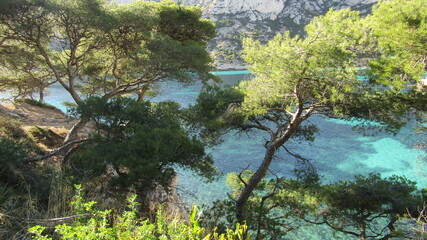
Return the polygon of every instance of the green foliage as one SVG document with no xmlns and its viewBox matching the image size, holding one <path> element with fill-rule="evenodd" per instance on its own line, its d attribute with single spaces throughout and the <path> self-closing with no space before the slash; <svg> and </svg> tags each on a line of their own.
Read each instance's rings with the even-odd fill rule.
<svg viewBox="0 0 427 240">
<path fill-rule="evenodd" d="M 297 229 L 305 224 L 299 217 L 312 211 L 318 206 L 318 200 L 311 190 L 319 187 L 318 178 L 311 178 L 315 181 L 311 181 L 308 177 L 305 181 L 301 181 L 283 178 L 271 178 L 267 177 L 260 182 L 256 187 L 251 196 L 245 205 L 245 213 L 244 218 L 249 230 L 256 239 L 269 239 L 273 237 L 277 239 L 281 239 L 289 232 Z M 228 200 L 216 201 L 211 208 L 204 212 L 204 224 L 211 227 L 216 226 L 224 228 L 231 225 L 236 222 L 235 213 L 235 203 L 230 199 Z M 236 200 L 253 174 L 253 171 L 246 170 L 240 173 L 229 173 L 227 177 L 227 185 L 233 190 L 229 197 Z"/>
<path fill-rule="evenodd" d="M 379 174 L 372 174 L 368 176 L 356 176 L 354 181 L 345 180 L 324 187 L 323 197 L 323 202 L 329 206 L 327 207 L 338 209 L 340 208 L 358 211 L 362 209 L 369 212 L 388 212 L 391 208 L 394 214 L 405 214 L 408 208 L 410 209 L 420 203 L 419 195 L 414 195 L 417 191 L 415 183 L 403 177 L 395 176 L 383 179 Z"/>
<path fill-rule="evenodd" d="M 44 33 L 51 26 L 48 22 L 46 12 L 42 10 L 41 6 L 43 5 L 43 1 L 24 0 L 11 3 L 8 1 L 1 1 L 5 11 L 0 16 L 0 40 L 1 38 L 0 53 L 2 57 L 0 64 L 0 69 L 2 84 L 0 84 L 0 89 L 9 93 L 15 98 L 22 98 L 33 97 L 33 94 L 39 94 L 39 100 L 43 102 L 43 97 L 47 87 L 54 83 L 52 70 L 48 68 L 46 63 L 41 55 L 37 55 L 37 51 L 34 45 L 18 37 L 19 33 L 24 33 L 32 28 L 37 28 L 36 25 L 39 27 L 39 31 Z M 13 24 L 15 29 L 10 28 L 12 25 L 7 26 L 8 19 L 13 19 L 17 21 Z M 45 45 L 47 40 L 43 37 L 38 39 L 41 45 Z"/>
<path fill-rule="evenodd" d="M 0 212 L 2 208 L 14 211 L 15 208 L 19 208 L 22 203 L 21 198 L 27 194 L 31 194 L 32 197 L 37 198 L 41 202 L 46 201 L 48 197 L 50 170 L 49 168 L 41 168 L 37 166 L 29 166 L 23 162 L 23 158 L 30 156 L 35 152 L 40 154 L 40 150 L 33 143 L 28 140 L 14 141 L 10 139 L 0 137 L 0 185 L 8 191 L 13 191 L 17 196 L 4 196 L 7 201 L 15 199 L 16 203 L 16 206 L 12 205 L 8 206 L 0 204 Z"/>
<path fill-rule="evenodd" d="M 194 6 L 184 7 L 182 5 L 178 5 L 171 1 L 169 1 L 161 8 L 163 8 L 160 14 L 160 32 L 170 33 L 171 38 L 181 41 L 189 41 L 189 43 L 193 41 L 203 43 L 205 44 L 209 42 L 209 40 L 215 36 L 215 27 L 210 20 L 202 19 L 199 21 L 202 15 L 202 12 L 200 8 Z"/>
<path fill-rule="evenodd" d="M 355 65 L 357 57 L 353 49 L 362 44 L 362 33 L 353 27 L 359 19 L 358 12 L 347 10 L 339 11 L 330 11 L 327 15 L 316 18 L 306 27 L 307 37 L 302 40 L 299 36 L 291 37 L 289 33 L 277 36 L 264 45 L 259 42 L 248 39 L 244 39 L 244 58 L 250 65 L 249 69 L 254 73 L 255 78 L 248 82 L 244 82 L 239 86 L 245 91 L 245 99 L 243 107 L 253 114 L 266 114 L 270 108 L 279 108 L 289 111 L 294 111 L 301 102 L 308 104 L 319 104 L 325 106 L 332 106 L 347 101 L 346 96 L 358 88 L 357 74 Z M 338 112 L 339 108 L 333 110 Z"/>
<path fill-rule="evenodd" d="M 79 169 L 76 173 L 80 172 L 86 175 L 95 176 L 105 173 L 107 165 L 112 166 L 117 172 L 118 176 L 114 181 L 125 186 L 137 185 L 143 188 L 161 184 L 167 187 L 170 181 L 175 175 L 174 167 L 179 166 L 191 169 L 204 176 L 210 178 L 215 174 L 212 159 L 205 153 L 203 144 L 195 138 L 190 136 L 188 132 L 183 128 L 182 123 L 181 111 L 177 103 L 171 102 L 152 103 L 148 102 L 138 102 L 129 98 L 118 98 L 107 100 L 100 98 L 90 98 L 79 106 L 76 110 L 76 114 L 83 118 L 92 120 L 95 124 L 96 134 L 83 144 L 76 153 L 71 156 L 69 163 L 73 167 L 69 170 Z"/>
<path fill-rule="evenodd" d="M 359 119 L 377 122 L 379 126 L 395 133 L 408 119 L 408 108 L 412 107 L 415 102 L 419 102 L 422 98 L 410 95 L 406 92 L 389 92 L 387 88 L 380 88 L 373 82 L 368 83 L 357 80 L 357 67 L 372 49 L 373 36 L 369 35 L 362 23 L 366 19 L 361 19 L 358 12 L 347 10 L 331 11 L 324 16 L 314 18 L 305 28 L 307 35 L 303 40 L 297 36 L 291 37 L 289 33 L 277 36 L 266 45 L 250 39 L 244 41 L 245 51 L 245 60 L 250 64 L 250 68 L 255 75 L 254 80 L 243 82 L 240 86 L 245 94 L 245 100 L 242 106 L 251 114 L 269 114 L 277 109 L 293 113 L 297 112 L 298 104 L 304 104 L 306 109 L 311 109 L 329 117 L 348 119 L 346 120 Z M 399 56 L 400 59 L 409 59 L 404 56 Z"/>
<path fill-rule="evenodd" d="M 51 0 L 45 1 L 30 0 L 22 2 L 22 7 L 17 7 L 10 3 L 4 3 L 8 9 L 0 16 L 0 34 L 2 58 L 0 62 L 3 83 L 0 88 L 4 90 L 15 89 L 14 96 L 27 96 L 39 92 L 41 101 L 46 87 L 57 81 L 73 98 L 76 103 L 80 103 L 84 95 L 100 95 L 109 98 L 114 96 L 135 93 L 142 98 L 152 85 L 161 81 L 179 81 L 188 83 L 194 81 L 194 72 L 203 81 L 214 77 L 208 72 L 212 70 L 211 59 L 205 48 L 208 41 L 214 36 L 215 30 L 213 23 L 201 18 L 201 12 L 198 8 L 181 6 L 171 1 L 156 2 L 152 1 L 137 1 L 127 4 L 112 4 L 105 0 Z"/>
<path fill-rule="evenodd" d="M 377 43 L 377 50 L 382 56 L 370 64 L 374 81 L 394 88 L 401 89 L 405 87 L 405 83 L 414 80 L 419 80 L 427 70 L 427 64 L 425 60 L 427 56 L 425 49 L 427 48 L 427 5 L 425 1 L 421 0 L 394 0 L 390 1 L 381 1 L 373 7 L 372 15 L 366 18 L 366 25 L 371 29 L 373 36 Z"/>
<path fill-rule="evenodd" d="M 22 3 L 27 2 L 24 0 L 2 0 L 0 3 L 0 14 L 10 14 L 13 10 L 22 6 Z"/>
<path fill-rule="evenodd" d="M 55 106 L 45 103 L 34 100 L 35 99 L 21 98 L 23 99 L 18 99 L 13 102 L 18 103 L 25 103 L 34 106 L 44 108 L 56 110 L 58 110 Z"/>
<path fill-rule="evenodd" d="M 357 237 L 376 238 L 387 236 L 392 237 L 399 237 L 400 232 L 398 220 L 406 217 L 408 213 L 412 216 L 418 216 L 418 210 L 423 200 L 414 183 L 403 177 L 395 176 L 383 178 L 378 174 L 371 174 L 367 176 L 357 175 L 354 180 L 343 180 L 339 182 L 330 184 L 320 184 L 317 175 L 308 175 L 303 179 L 299 180 L 282 178 L 265 178 L 258 185 L 245 205 L 245 221 L 251 234 L 258 239 L 269 239 L 273 236 L 279 239 L 285 237 L 287 232 L 295 230 L 307 224 L 324 224 L 334 230 Z M 235 222 L 235 203 L 231 200 L 216 201 L 213 206 L 204 212 L 204 225 L 209 226 L 217 226 L 225 228 Z M 254 172 L 246 170 L 239 174 L 230 173 L 227 178 L 227 185 L 231 187 L 232 193 L 228 196 L 232 199 L 238 197 Z"/>
<path fill-rule="evenodd" d="M 20 122 L 4 116 L 0 116 L 0 213 L 0 239 L 9 239 L 18 238 L 22 232 L 22 228 L 30 218 L 39 218 L 40 210 L 47 206 L 49 195 L 51 175 L 49 167 L 41 167 L 36 164 L 32 165 L 24 163 L 23 159 L 32 155 L 44 153 L 26 133 L 21 127 Z"/>
<path fill-rule="evenodd" d="M 242 225 L 237 225 L 235 230 L 229 229 L 226 233 L 218 234 L 217 232 L 207 233 L 205 229 L 200 227 L 197 218 L 197 208 L 193 207 L 188 224 L 182 223 L 178 219 L 170 220 L 163 214 L 161 209 L 157 212 L 156 221 L 142 220 L 137 217 L 137 204 L 135 200 L 136 196 L 129 198 L 128 206 L 129 210 L 123 212 L 113 221 L 108 221 L 111 214 L 111 210 L 98 210 L 94 208 L 95 202 L 84 202 L 81 192 L 81 188 L 77 185 L 77 191 L 76 200 L 72 202 L 78 215 L 77 220 L 70 224 L 62 224 L 55 227 L 56 230 L 55 239 L 85 239 L 138 239 L 185 240 L 213 239 L 222 240 L 239 240 L 250 239 L 244 237 L 246 230 L 246 226 Z M 43 234 L 45 227 L 38 225 L 29 229 L 29 232 L 33 234 L 33 239 L 51 239 L 53 237 Z"/>
<path fill-rule="evenodd" d="M 403 177 L 395 176 L 383 178 L 378 174 L 371 174 L 368 176 L 356 176 L 353 181 L 344 180 L 333 184 L 325 185 L 314 191 L 314 195 L 319 199 L 317 208 L 309 222 L 323 223 L 335 230 L 358 237 L 369 238 L 375 238 L 387 236 L 394 237 L 398 234 L 396 223 L 399 218 L 407 214 L 417 214 L 417 209 L 422 203 L 422 199 L 421 195 L 417 190 L 415 183 Z"/>
<path fill-rule="evenodd" d="M 10 186 L 14 186 L 18 184 L 21 179 L 19 178 L 24 176 L 22 175 L 20 176 L 18 169 L 22 168 L 24 165 L 21 160 L 28 154 L 23 146 L 8 139 L 0 138 L 0 172 L 2 173 L 0 176 L 2 182 L 6 182 L 6 184 Z"/>
<path fill-rule="evenodd" d="M 207 142 L 216 143 L 220 142 L 220 137 L 231 128 L 238 126 L 244 121 L 244 116 L 236 112 L 244 96 L 240 90 L 231 86 L 226 86 L 222 88 L 218 86 L 208 86 L 199 94 L 195 104 L 188 109 L 187 114 L 190 123 L 195 127 L 196 131 L 200 131 L 202 138 Z"/>
<path fill-rule="evenodd" d="M 0 137 L 0 184 L 1 184 L 7 187 L 12 187 L 19 191 L 25 191 L 32 188 L 37 190 L 32 194 L 36 195 L 40 194 L 40 199 L 45 200 L 47 196 L 42 196 L 48 191 L 49 185 L 46 180 L 49 178 L 49 168 L 40 168 L 37 166 L 30 166 L 24 163 L 23 159 L 34 154 L 42 154 L 43 152 L 30 140 L 25 138 L 18 141 Z"/>
<path fill-rule="evenodd" d="M 268 127 L 273 123 L 280 129 L 285 129 L 291 121 L 298 122 L 293 129 L 292 136 L 296 137 L 300 136 L 307 140 L 313 140 L 317 130 L 315 126 L 298 126 L 306 119 L 314 114 L 321 114 L 326 116 L 348 120 L 361 119 L 368 125 L 374 122 L 373 126 L 395 132 L 408 121 L 407 111 L 411 100 L 403 93 L 389 93 L 370 85 L 357 79 L 357 67 L 359 60 L 368 47 L 369 42 L 363 28 L 359 28 L 361 19 L 358 12 L 347 10 L 331 11 L 324 16 L 315 18 L 306 28 L 307 37 L 303 39 L 298 36 L 291 37 L 289 33 L 278 35 L 266 44 L 250 39 L 244 39 L 244 51 L 245 59 L 250 65 L 254 78 L 243 82 L 237 87 L 220 89 L 216 87 L 208 88 L 201 93 L 196 105 L 192 108 L 196 113 L 201 112 L 209 113 L 204 118 L 205 125 L 199 124 L 212 132 L 216 129 L 222 131 L 228 127 L 239 128 L 244 130 L 256 128 L 270 132 L 276 131 Z M 224 117 L 239 119 L 239 121 L 224 121 Z M 241 96 L 233 98 L 232 92 Z M 198 113 L 200 119 L 202 114 Z"/>
</svg>

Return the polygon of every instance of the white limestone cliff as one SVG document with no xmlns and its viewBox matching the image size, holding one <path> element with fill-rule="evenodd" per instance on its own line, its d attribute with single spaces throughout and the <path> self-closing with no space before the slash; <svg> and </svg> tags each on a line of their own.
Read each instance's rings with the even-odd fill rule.
<svg viewBox="0 0 427 240">
<path fill-rule="evenodd" d="M 217 27 L 217 35 L 211 42 L 208 47 L 215 59 L 217 66 L 222 69 L 227 68 L 244 68 L 244 64 L 240 58 L 241 44 L 240 38 L 249 36 L 264 41 L 268 40 L 278 33 L 289 31 L 293 34 L 298 34 L 303 35 L 303 28 L 313 17 L 321 15 L 325 13 L 331 8 L 337 9 L 348 8 L 361 11 L 362 15 L 368 13 L 371 7 L 377 0 L 174 0 L 184 5 L 195 5 L 200 6 L 203 11 L 204 17 L 210 19 L 216 23 Z M 117 3 L 127 3 L 135 0 L 111 0 Z"/>
</svg>

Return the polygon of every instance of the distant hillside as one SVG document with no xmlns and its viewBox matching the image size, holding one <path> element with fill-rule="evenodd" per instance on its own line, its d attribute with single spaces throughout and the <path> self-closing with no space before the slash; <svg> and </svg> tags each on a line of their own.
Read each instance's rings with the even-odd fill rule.
<svg viewBox="0 0 427 240">
<path fill-rule="evenodd" d="M 269 0 L 174 0 L 185 5 L 197 5 L 201 7 L 204 13 L 204 17 L 213 20 L 217 25 L 217 36 L 213 39 L 209 45 L 209 49 L 214 55 L 217 66 L 222 69 L 233 68 L 244 68 L 243 64 L 240 58 L 241 42 L 241 37 L 248 36 L 264 41 L 268 40 L 278 33 L 288 30 L 293 34 L 302 34 L 304 26 L 315 16 L 323 15 L 331 8 L 337 9 L 348 8 L 361 11 L 363 15 L 369 13 L 372 6 L 378 0 Z M 117 3 L 128 3 L 134 0 L 113 0 Z"/>
</svg>

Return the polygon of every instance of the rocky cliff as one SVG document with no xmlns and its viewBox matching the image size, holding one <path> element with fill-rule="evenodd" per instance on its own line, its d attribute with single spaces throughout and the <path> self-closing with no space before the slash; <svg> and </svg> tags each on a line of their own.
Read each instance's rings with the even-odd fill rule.
<svg viewBox="0 0 427 240">
<path fill-rule="evenodd" d="M 185 5 L 197 5 L 201 7 L 205 17 L 214 21 L 217 26 L 217 35 L 209 45 L 209 49 L 215 58 L 217 65 L 220 69 L 241 68 L 245 67 L 240 57 L 241 43 L 241 37 L 252 37 L 264 41 L 268 40 L 278 33 L 289 31 L 293 34 L 303 34 L 303 28 L 313 17 L 321 15 L 325 13 L 331 8 L 337 9 L 348 8 L 361 11 L 362 14 L 368 14 L 372 6 L 377 0 L 174 0 Z M 118 3 L 127 3 L 134 0 L 114 0 Z"/>
</svg>

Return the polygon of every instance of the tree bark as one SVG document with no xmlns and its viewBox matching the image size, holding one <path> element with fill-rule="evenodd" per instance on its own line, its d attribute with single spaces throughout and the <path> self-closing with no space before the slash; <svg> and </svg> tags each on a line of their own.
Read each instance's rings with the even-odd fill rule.
<svg viewBox="0 0 427 240">
<path fill-rule="evenodd" d="M 44 102 L 44 90 L 43 86 L 40 86 L 39 89 L 39 102 L 42 103 Z"/>
<path fill-rule="evenodd" d="M 25 163 L 30 163 L 44 160 L 48 158 L 53 156 L 58 155 L 63 152 L 65 152 L 64 149 L 69 149 L 73 147 L 75 145 L 88 140 L 86 139 L 82 139 L 80 140 L 70 141 L 64 144 L 60 147 L 51 151 L 48 153 L 44 155 L 34 157 L 24 158 L 23 161 Z"/>
<path fill-rule="evenodd" d="M 239 222 L 243 222 L 244 219 L 245 221 L 244 214 L 244 206 L 248 200 L 251 194 L 260 181 L 261 181 L 266 174 L 277 150 L 274 144 L 272 143 L 271 143 L 267 145 L 267 149 L 264 158 L 262 162 L 243 190 L 236 202 L 236 217 L 238 221 Z"/>
<path fill-rule="evenodd" d="M 70 130 L 65 139 L 63 143 L 64 145 L 68 143 L 69 142 L 74 141 L 77 139 L 77 135 L 80 130 L 85 126 L 88 121 L 87 119 L 81 118 Z"/>
<path fill-rule="evenodd" d="M 266 146 L 266 152 L 263 161 L 249 181 L 245 186 L 242 191 L 239 197 L 236 201 L 236 217 L 238 222 L 242 224 L 245 219 L 244 206 L 255 188 L 264 177 L 266 174 L 277 150 L 290 139 L 295 132 L 299 127 L 302 122 L 311 114 L 312 110 L 305 114 L 302 114 L 302 107 L 300 107 L 291 123 L 287 126 L 285 131 L 278 138 L 275 134 L 271 135 L 271 140 Z"/>
<path fill-rule="evenodd" d="M 360 234 L 358 238 L 360 239 L 358 240 L 366 240 L 366 225 L 363 221 L 361 224 L 360 222 Z"/>
</svg>

